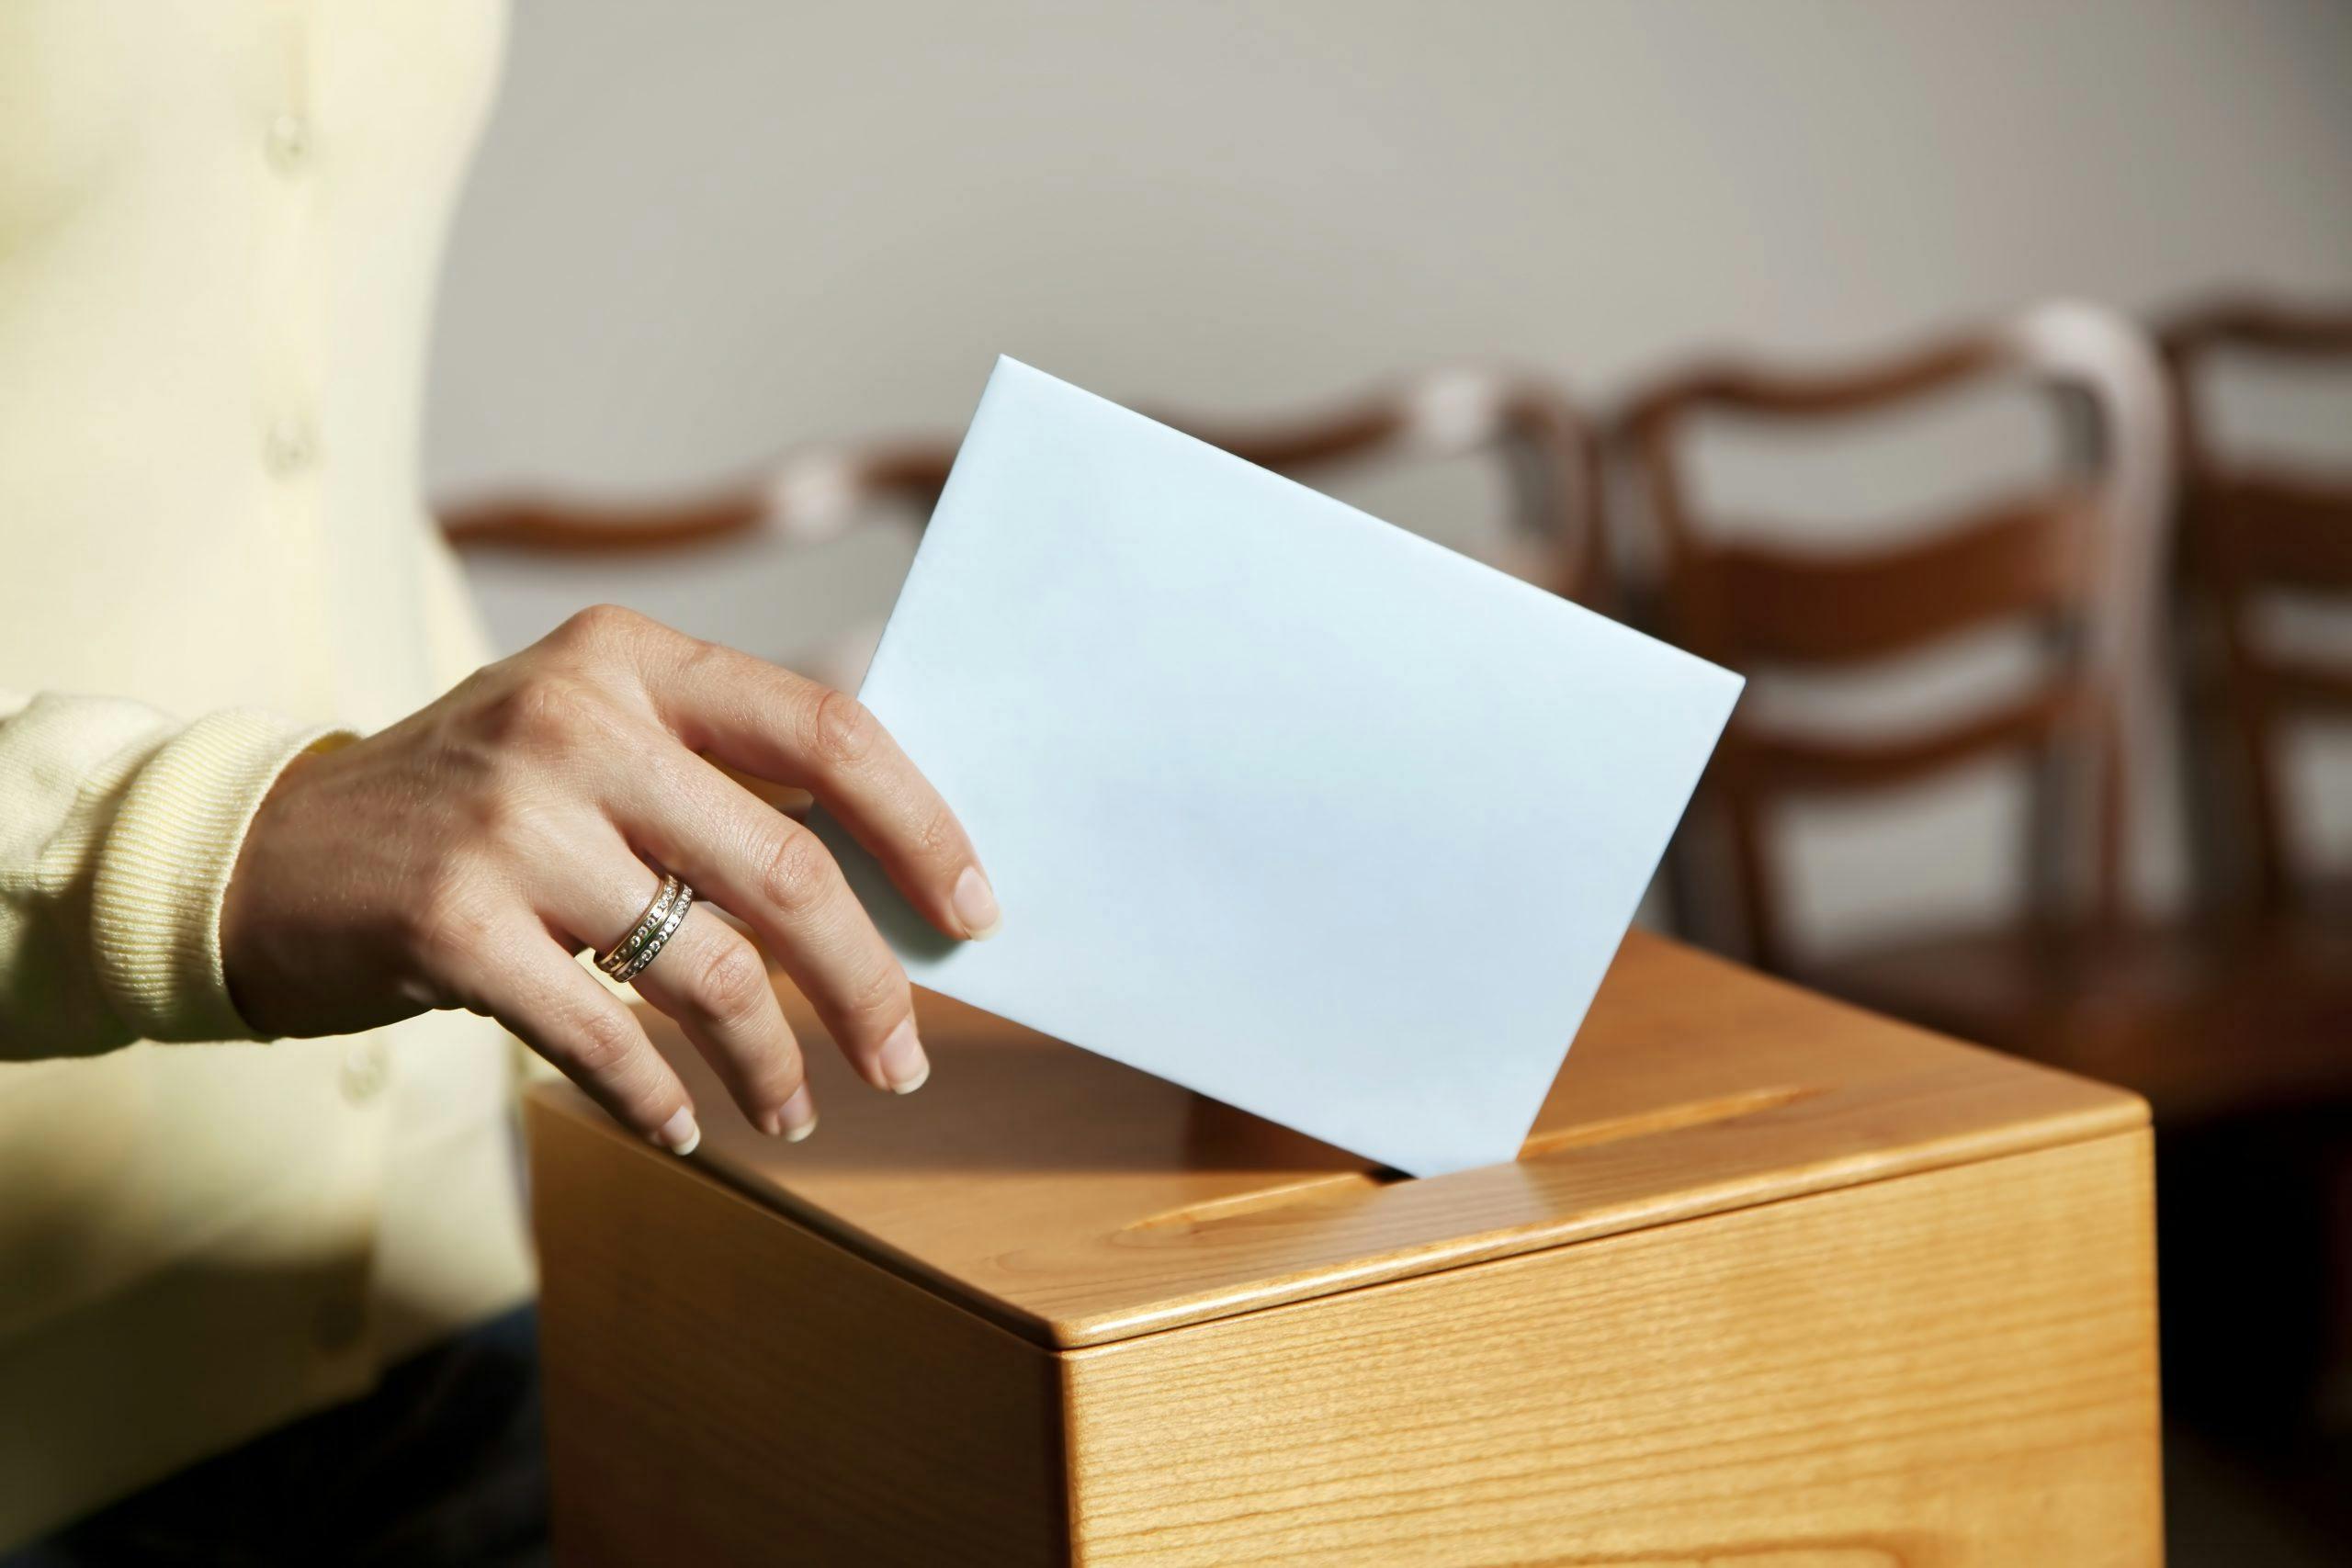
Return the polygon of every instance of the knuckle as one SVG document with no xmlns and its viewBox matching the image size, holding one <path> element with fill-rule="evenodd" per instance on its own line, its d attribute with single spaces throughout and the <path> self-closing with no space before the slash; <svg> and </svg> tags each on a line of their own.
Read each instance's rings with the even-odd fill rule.
<svg viewBox="0 0 2352 1568">
<path fill-rule="evenodd" d="M 570 649 L 589 651 L 602 651 L 611 649 L 641 633 L 650 623 L 646 617 L 623 606 L 606 603 L 585 607 L 567 618 L 548 639 L 553 644 Z"/>
<path fill-rule="evenodd" d="M 817 701 L 811 715 L 810 749 L 819 759 L 837 769 L 855 768 L 872 755 L 880 728 L 869 711 L 854 696 L 827 687 Z"/>
<path fill-rule="evenodd" d="M 565 1038 L 562 1065 L 580 1076 L 608 1084 L 623 1076 L 630 1062 L 637 1043 L 628 1023 L 603 1011 L 587 1011 L 574 1021 Z"/>
<path fill-rule="evenodd" d="M 926 814 L 915 833 L 915 848 L 927 858 L 939 858 L 960 849 L 962 838 L 960 824 L 950 810 L 943 802 Z"/>
<path fill-rule="evenodd" d="M 829 854 L 812 833 L 794 826 L 777 834 L 763 858 L 759 890 L 775 908 L 788 915 L 803 914 L 820 904 L 828 893 L 831 876 L 837 874 Z"/>
<path fill-rule="evenodd" d="M 486 705 L 482 719 L 492 739 L 509 747 L 545 750 L 564 750 L 600 727 L 599 696 L 591 684 L 565 674 L 542 671 L 531 673 L 493 696 Z"/>
<path fill-rule="evenodd" d="M 757 1017 L 771 994 L 764 966 L 756 953 L 745 942 L 732 940 L 718 944 L 700 962 L 691 987 L 697 1004 L 712 1020 L 729 1024 L 740 1023 Z"/>
<path fill-rule="evenodd" d="M 894 964 L 872 967 L 854 981 L 848 988 L 843 1001 L 853 1015 L 879 1032 L 911 1011 L 910 989 Z"/>
<path fill-rule="evenodd" d="M 712 671 L 725 672 L 731 662 L 729 650 L 725 645 L 662 626 L 658 623 L 650 623 L 662 635 L 674 641 L 676 667 L 683 675 L 697 677 Z"/>
</svg>

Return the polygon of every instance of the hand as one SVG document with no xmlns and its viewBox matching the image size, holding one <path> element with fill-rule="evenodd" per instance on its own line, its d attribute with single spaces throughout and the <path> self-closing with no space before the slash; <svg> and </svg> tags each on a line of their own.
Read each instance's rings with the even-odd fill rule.
<svg viewBox="0 0 2352 1568">
<path fill-rule="evenodd" d="M 256 1030 L 283 1036 L 353 1032 L 430 1009 L 462 1008 L 497 1018 L 632 1129 L 680 1153 L 700 1137 L 690 1097 L 628 1008 L 574 960 L 581 948 L 604 949 L 629 931 L 668 871 L 746 926 L 799 985 L 845 1054 L 876 1088 L 910 1093 L 928 1077 L 906 976 L 817 836 L 725 772 L 809 791 L 877 858 L 913 906 L 951 938 L 985 938 L 999 923 L 996 901 L 967 836 L 946 804 L 855 700 L 738 652 L 687 637 L 624 609 L 583 611 L 530 649 L 478 672 L 442 699 L 375 737 L 296 762 L 256 814 L 234 870 L 220 923 L 223 959 L 233 1000 Z M 755 1127 L 797 1140 L 816 1122 L 798 1051 L 753 943 L 700 903 L 635 985 L 644 998 L 677 1021 Z"/>
</svg>

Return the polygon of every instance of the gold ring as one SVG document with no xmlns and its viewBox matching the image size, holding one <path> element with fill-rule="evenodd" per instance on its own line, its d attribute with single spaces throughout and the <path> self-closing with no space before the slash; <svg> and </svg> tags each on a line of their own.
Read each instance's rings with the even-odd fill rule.
<svg viewBox="0 0 2352 1568">
<path fill-rule="evenodd" d="M 615 982 L 627 984 L 649 965 L 682 926 L 695 897 L 692 889 L 675 875 L 665 875 L 651 901 L 625 936 L 594 960 L 598 968 Z"/>
</svg>

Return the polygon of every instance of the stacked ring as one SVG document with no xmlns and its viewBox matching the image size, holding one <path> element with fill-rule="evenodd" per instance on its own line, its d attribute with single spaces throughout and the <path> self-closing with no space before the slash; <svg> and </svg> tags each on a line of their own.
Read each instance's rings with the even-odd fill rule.
<svg viewBox="0 0 2352 1568">
<path fill-rule="evenodd" d="M 650 965 L 683 925 L 695 896 L 691 888 L 674 875 L 665 875 L 652 900 L 624 938 L 595 959 L 597 968 L 616 983 L 626 984 Z"/>
</svg>

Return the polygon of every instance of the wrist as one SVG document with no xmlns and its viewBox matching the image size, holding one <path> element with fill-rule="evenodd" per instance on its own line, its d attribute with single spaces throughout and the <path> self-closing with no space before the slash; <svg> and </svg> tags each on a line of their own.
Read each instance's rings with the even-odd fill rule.
<svg viewBox="0 0 2352 1568">
<path fill-rule="evenodd" d="M 306 748 L 281 769 L 256 807 L 238 849 L 221 900 L 218 924 L 222 982 L 232 1007 L 255 1034 L 271 1038 L 292 1032 L 273 1021 L 282 988 L 276 977 L 275 951 L 279 945 L 270 933 L 268 913 L 274 900 L 268 886 L 270 851 L 277 822 L 304 772 L 316 765 L 317 753 Z"/>
<path fill-rule="evenodd" d="M 260 712 L 237 709 L 199 718 L 163 745 L 132 782 L 101 846 L 93 892 L 92 931 L 96 969 L 108 1003 L 134 1036 L 153 1040 L 187 1041 L 254 1038 L 254 1028 L 232 1004 L 222 971 L 220 924 L 222 903 L 251 821 L 289 762 L 334 733 Z"/>
</svg>

